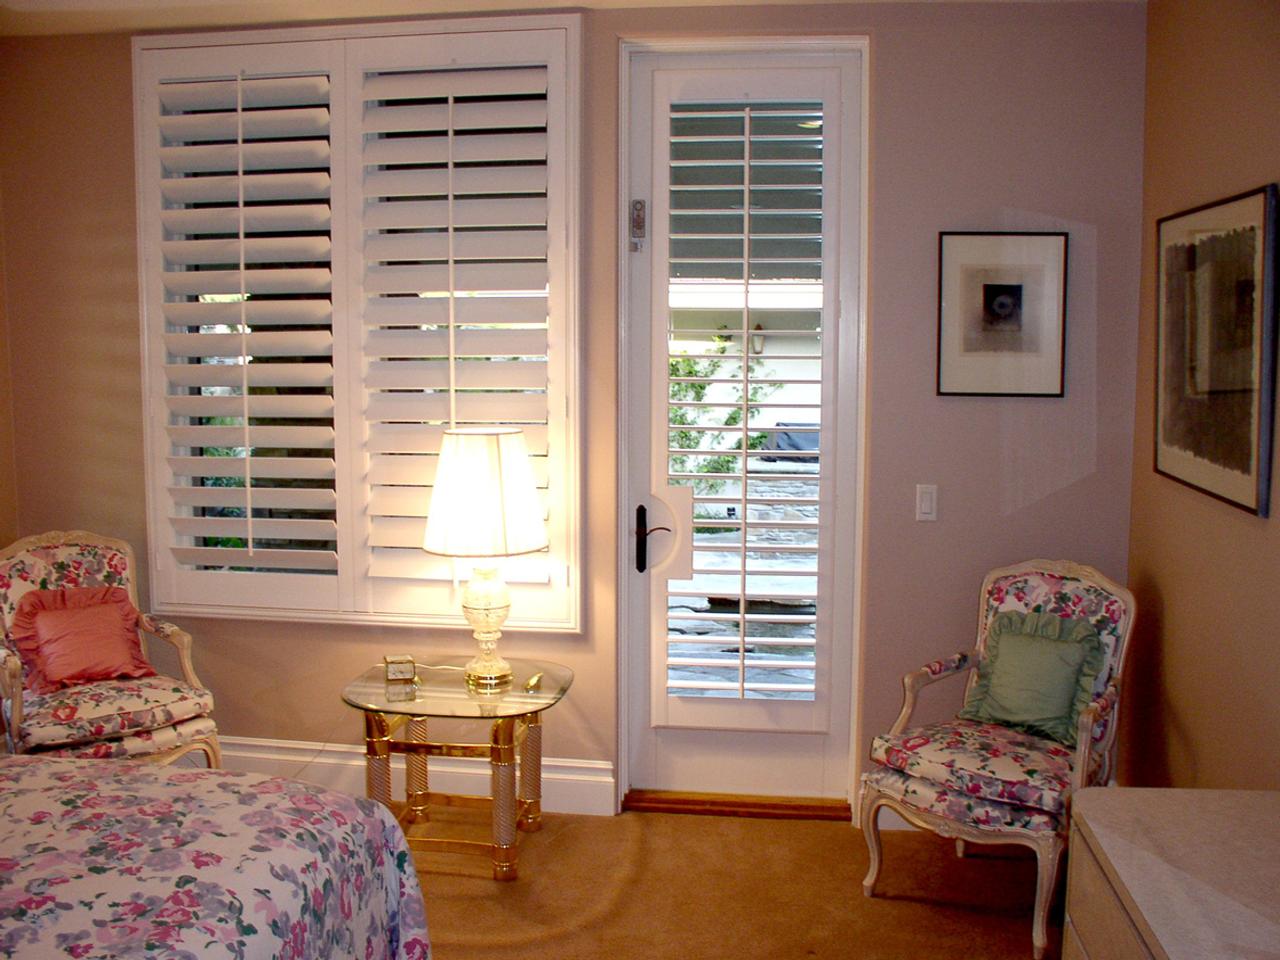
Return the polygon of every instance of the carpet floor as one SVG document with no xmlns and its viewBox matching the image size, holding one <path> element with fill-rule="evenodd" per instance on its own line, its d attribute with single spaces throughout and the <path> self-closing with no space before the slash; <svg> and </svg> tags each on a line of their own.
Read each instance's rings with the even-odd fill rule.
<svg viewBox="0 0 1280 960">
<path fill-rule="evenodd" d="M 499 884 L 490 878 L 487 858 L 428 854 L 419 859 L 435 960 L 805 960 L 1030 959 L 1035 863 L 1028 851 L 1013 847 L 970 847 L 966 858 L 956 858 L 954 844 L 921 831 L 883 831 L 884 858 L 875 898 L 864 898 L 861 887 L 868 859 L 862 834 L 847 823 L 775 820 L 628 812 L 614 818 L 547 814 L 542 831 L 522 838 L 518 880 Z M 1061 940 L 1061 903 L 1050 917 L 1048 960 L 1057 959 Z"/>
</svg>

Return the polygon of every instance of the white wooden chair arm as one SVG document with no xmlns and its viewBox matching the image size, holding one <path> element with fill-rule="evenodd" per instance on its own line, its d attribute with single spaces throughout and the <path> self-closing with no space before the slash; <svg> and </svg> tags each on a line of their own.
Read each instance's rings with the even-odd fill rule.
<svg viewBox="0 0 1280 960">
<path fill-rule="evenodd" d="M 20 658 L 10 650 L 0 647 L 0 698 L 10 704 L 10 711 L 7 723 L 0 714 L 0 724 L 5 729 L 10 749 L 13 749 L 13 741 L 17 730 L 21 727 L 23 708 L 23 689 L 22 666 Z"/>
<path fill-rule="evenodd" d="M 928 685 L 953 676 L 959 675 L 976 664 L 979 656 L 976 648 L 955 654 L 945 659 L 932 661 L 919 669 L 903 675 L 904 702 L 899 715 L 890 730 L 889 735 L 894 736 L 902 733 L 907 727 L 916 704 L 918 692 Z"/>
<path fill-rule="evenodd" d="M 1092 752 L 1099 751 L 1106 758 L 1117 733 L 1113 713 L 1119 699 L 1119 685 L 1114 683 L 1082 710 L 1078 718 L 1076 753 L 1073 760 L 1072 783 L 1072 792 L 1091 785 Z M 1095 743 L 1095 732 L 1099 723 L 1107 718 L 1111 718 L 1101 739 Z M 1104 763 L 1100 782 L 1105 782 L 1110 772 Z"/>
<path fill-rule="evenodd" d="M 191 686 L 204 688 L 195 672 L 191 656 L 192 642 L 191 635 L 172 623 L 157 620 L 149 614 L 142 614 L 139 619 L 139 626 L 145 632 L 171 644 L 177 651 L 184 680 Z"/>
</svg>

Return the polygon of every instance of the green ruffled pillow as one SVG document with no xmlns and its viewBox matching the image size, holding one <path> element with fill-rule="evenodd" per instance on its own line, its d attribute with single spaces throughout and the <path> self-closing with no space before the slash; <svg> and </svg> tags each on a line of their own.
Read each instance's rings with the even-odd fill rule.
<svg viewBox="0 0 1280 960">
<path fill-rule="evenodd" d="M 1010 611 L 997 614 L 989 624 L 985 656 L 978 668 L 978 676 L 959 717 L 1005 725 L 1074 746 L 1079 713 L 1092 701 L 1094 684 L 1105 661 L 1105 647 L 1095 628 L 1087 620 L 1066 618 L 1039 612 L 1022 613 Z"/>
</svg>

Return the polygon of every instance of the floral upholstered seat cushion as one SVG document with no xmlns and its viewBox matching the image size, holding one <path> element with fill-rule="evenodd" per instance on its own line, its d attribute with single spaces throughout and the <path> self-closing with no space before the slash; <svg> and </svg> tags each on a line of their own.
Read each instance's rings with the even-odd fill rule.
<svg viewBox="0 0 1280 960">
<path fill-rule="evenodd" d="M 144 758 L 162 752 L 176 749 L 216 735 L 216 725 L 211 717 L 199 716 L 173 725 L 134 733 L 111 739 L 86 742 L 40 750 L 38 757 L 65 757 L 87 759 L 119 759 Z"/>
<path fill-rule="evenodd" d="M 958 719 L 908 730 L 898 736 L 883 734 L 873 740 L 871 758 L 874 762 L 972 798 L 982 798 L 1058 814 L 1063 810 L 1070 781 L 1073 751 L 1060 743 L 996 724 Z"/>
<path fill-rule="evenodd" d="M 212 693 L 168 677 L 156 677 L 95 682 L 46 694 L 25 695 L 21 729 L 16 733 L 19 751 L 39 750 L 154 730 L 210 713 L 213 708 Z"/>
<path fill-rule="evenodd" d="M 1062 825 L 1061 816 L 1033 808 L 983 798 L 930 781 L 919 779 L 887 767 L 878 767 L 864 775 L 864 782 L 897 799 L 910 808 L 982 829 L 996 831 L 1023 830 L 1035 833 L 1059 831 Z"/>
</svg>

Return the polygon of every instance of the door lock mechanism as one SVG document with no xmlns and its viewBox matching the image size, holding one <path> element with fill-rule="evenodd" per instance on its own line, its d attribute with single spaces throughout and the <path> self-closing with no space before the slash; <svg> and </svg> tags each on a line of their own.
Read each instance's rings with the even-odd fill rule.
<svg viewBox="0 0 1280 960">
<path fill-rule="evenodd" d="M 645 572 L 647 568 L 647 541 L 650 534 L 662 531 L 671 532 L 671 528 L 664 526 L 649 528 L 647 524 L 647 508 L 642 504 L 637 506 L 635 511 L 636 527 L 635 563 L 637 572 Z"/>
</svg>

